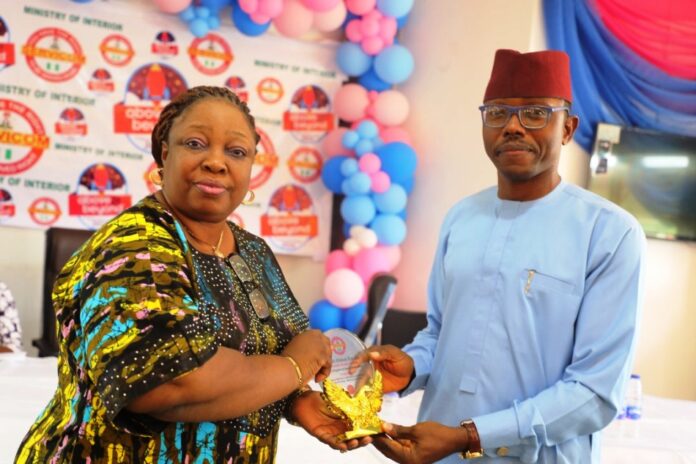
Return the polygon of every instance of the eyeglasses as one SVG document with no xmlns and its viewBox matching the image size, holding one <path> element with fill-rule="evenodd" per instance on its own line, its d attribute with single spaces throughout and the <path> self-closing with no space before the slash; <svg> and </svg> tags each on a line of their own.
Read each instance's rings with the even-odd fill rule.
<svg viewBox="0 0 696 464">
<path fill-rule="evenodd" d="M 242 283 L 244 289 L 250 301 L 252 307 L 262 321 L 270 316 L 270 312 L 267 301 L 263 294 L 254 280 L 252 273 L 248 266 L 242 257 L 237 254 L 233 254 L 226 259 L 233 271 Z"/>
<path fill-rule="evenodd" d="M 493 105 L 483 105 L 479 107 L 481 113 L 484 126 L 492 128 L 500 128 L 505 126 L 508 122 L 513 114 L 516 114 L 521 125 L 527 129 L 543 129 L 548 123 L 552 114 L 558 111 L 570 111 L 568 106 L 555 107 L 540 105 L 535 105 L 513 106 L 507 105 L 495 104 Z"/>
</svg>

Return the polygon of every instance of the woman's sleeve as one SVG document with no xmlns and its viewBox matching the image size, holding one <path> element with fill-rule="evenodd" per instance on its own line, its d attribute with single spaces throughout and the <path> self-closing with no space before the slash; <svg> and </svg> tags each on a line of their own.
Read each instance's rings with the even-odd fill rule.
<svg viewBox="0 0 696 464">
<path fill-rule="evenodd" d="M 150 390 L 202 365 L 217 351 L 217 345 L 214 334 L 195 301 L 190 271 L 179 246 L 165 228 L 131 218 L 136 224 L 129 224 L 131 230 L 124 234 L 116 234 L 105 241 L 100 251 L 95 254 L 94 265 L 81 292 L 79 324 L 83 333 L 78 358 L 82 355 L 90 379 L 105 408 L 107 418 L 117 426 L 136 433 L 146 433 L 164 425 L 152 419 L 131 413 L 124 408 L 129 402 Z"/>
</svg>

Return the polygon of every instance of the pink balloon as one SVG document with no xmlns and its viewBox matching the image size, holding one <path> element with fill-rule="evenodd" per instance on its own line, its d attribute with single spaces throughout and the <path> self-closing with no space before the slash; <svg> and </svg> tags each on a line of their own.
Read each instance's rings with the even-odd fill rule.
<svg viewBox="0 0 696 464">
<path fill-rule="evenodd" d="M 338 269 L 348 268 L 352 268 L 352 257 L 347 254 L 341 249 L 336 249 L 329 253 L 326 260 L 325 265 L 325 273 L 329 274 Z"/>
<path fill-rule="evenodd" d="M 347 15 L 347 11 L 344 3 L 341 0 L 334 8 L 326 12 L 316 12 L 314 16 L 314 27 L 318 30 L 324 32 L 328 32 L 336 30 L 340 28 L 344 22 Z"/>
<path fill-rule="evenodd" d="M 273 20 L 273 24 L 280 34 L 289 37 L 298 37 L 306 33 L 311 29 L 314 18 L 313 12 L 309 10 L 298 0 L 286 0 L 282 13 Z"/>
<path fill-rule="evenodd" d="M 398 28 L 397 22 L 395 18 L 382 16 L 379 21 L 380 22 L 379 35 L 390 45 L 392 44 Z"/>
<path fill-rule="evenodd" d="M 361 45 L 362 48 L 365 53 L 372 56 L 377 55 L 385 46 L 385 42 L 380 37 L 376 36 L 372 36 L 362 40 Z"/>
<path fill-rule="evenodd" d="M 336 156 L 343 155 L 353 155 L 353 151 L 345 147 L 342 143 L 342 139 L 344 135 L 349 129 L 344 127 L 340 127 L 329 132 L 324 138 L 321 143 L 321 152 L 326 159 Z"/>
<path fill-rule="evenodd" d="M 378 246 L 382 251 L 385 255 L 389 263 L 389 267 L 388 271 L 390 272 L 396 268 L 400 261 L 401 257 L 401 251 L 398 245 L 392 246 Z"/>
<path fill-rule="evenodd" d="M 410 107 L 408 100 L 402 93 L 397 90 L 387 90 L 379 93 L 371 108 L 372 115 L 378 122 L 385 126 L 397 126 L 402 124 L 408 118 Z"/>
<path fill-rule="evenodd" d="M 354 20 L 349 21 L 346 27 L 345 32 L 347 38 L 352 42 L 357 43 L 361 41 L 363 37 L 361 29 L 361 25 L 360 20 L 356 19 L 352 19 Z"/>
<path fill-rule="evenodd" d="M 342 0 L 301 0 L 302 4 L 307 8 L 315 12 L 326 12 L 331 10 Z"/>
<path fill-rule="evenodd" d="M 365 111 L 369 103 L 368 93 L 360 84 L 350 83 L 341 87 L 336 93 L 334 97 L 334 112 L 342 120 L 351 122 L 365 117 Z"/>
<path fill-rule="evenodd" d="M 348 11 L 356 15 L 363 15 L 374 9 L 375 9 L 376 3 L 377 0 L 345 0 L 346 8 L 347 6 Z"/>
<path fill-rule="evenodd" d="M 346 308 L 354 305 L 359 302 L 365 292 L 365 287 L 362 279 L 356 272 L 350 269 L 338 269 L 327 275 L 324 284 L 324 294 L 327 300 L 336 306 L 342 308 Z"/>
<path fill-rule="evenodd" d="M 380 28 L 379 21 L 379 12 L 373 10 L 378 16 L 371 14 L 372 12 L 364 17 L 361 22 L 360 29 L 363 36 L 376 36 L 379 32 Z"/>
<path fill-rule="evenodd" d="M 389 176 L 386 172 L 382 171 L 378 171 L 370 176 L 371 182 L 371 190 L 376 193 L 383 193 L 387 191 L 391 185 L 391 181 Z"/>
<path fill-rule="evenodd" d="M 372 153 L 364 153 L 360 158 L 358 162 L 359 168 L 361 171 L 367 174 L 374 174 L 380 171 L 381 165 L 381 160 L 376 154 Z"/>
<path fill-rule="evenodd" d="M 259 6 L 259 2 L 262 0 L 239 0 L 239 5 L 242 10 L 243 11 L 248 14 L 252 14 L 256 12 Z"/>
<path fill-rule="evenodd" d="M 191 4 L 191 0 L 153 0 L 153 3 L 157 6 L 160 11 L 167 13 L 178 13 L 186 9 Z"/>
<path fill-rule="evenodd" d="M 406 130 L 400 127 L 383 127 L 380 131 L 380 139 L 385 143 L 398 142 L 402 142 L 408 145 L 412 145 L 410 136 Z"/>
<path fill-rule="evenodd" d="M 373 248 L 365 248 L 355 255 L 353 261 L 353 267 L 356 273 L 361 277 L 364 282 L 368 282 L 378 272 L 389 272 L 389 260 L 381 248 L 377 247 Z"/>
</svg>

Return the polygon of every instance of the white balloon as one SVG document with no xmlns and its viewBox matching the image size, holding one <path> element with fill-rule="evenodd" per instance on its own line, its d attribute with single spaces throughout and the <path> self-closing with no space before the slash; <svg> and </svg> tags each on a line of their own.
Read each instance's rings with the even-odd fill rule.
<svg viewBox="0 0 696 464">
<path fill-rule="evenodd" d="M 343 250 L 350 256 L 354 256 L 361 250 L 361 246 L 357 240 L 353 238 L 349 238 L 344 242 L 343 246 Z"/>
</svg>

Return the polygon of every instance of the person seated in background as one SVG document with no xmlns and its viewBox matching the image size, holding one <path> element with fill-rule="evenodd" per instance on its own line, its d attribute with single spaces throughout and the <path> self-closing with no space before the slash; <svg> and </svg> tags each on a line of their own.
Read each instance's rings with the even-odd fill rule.
<svg viewBox="0 0 696 464">
<path fill-rule="evenodd" d="M 22 342 L 20 322 L 15 300 L 11 292 L 5 283 L 0 281 L 0 353 L 9 352 L 22 352 Z"/>
<path fill-rule="evenodd" d="M 569 57 L 562 51 L 521 52 L 498 49 L 481 108 L 483 145 L 497 172 L 497 185 L 463 199 L 451 209 L 444 221 L 429 282 L 427 325 L 403 351 L 393 346 L 373 347 L 370 355 L 384 375 L 385 391 L 424 391 L 417 424 L 411 427 L 384 425 L 389 437 L 376 437 L 374 443 L 387 456 L 403 464 L 458 463 L 461 457 L 487 462 L 560 463 L 599 463 L 601 431 L 617 414 L 632 365 L 641 303 L 645 237 L 637 219 L 611 202 L 561 179 L 558 168 L 562 146 L 570 142 L 578 125 L 578 117 L 571 114 L 572 99 Z"/>
<path fill-rule="evenodd" d="M 57 316 L 60 347 L 58 360 L 59 384 L 55 396 L 30 429 L 18 450 L 17 463 L 136 462 L 264 464 L 274 462 L 282 414 L 331 446 L 343 451 L 371 442 L 367 439 L 338 442 L 335 437 L 346 430 L 345 424 L 328 413 L 319 393 L 304 388 L 311 379 L 321 381 L 331 371 L 331 342 L 318 330 L 308 330 L 308 320 L 292 293 L 273 254 L 265 241 L 226 220 L 246 197 L 259 138 L 249 109 L 230 89 L 204 86 L 188 89 L 163 108 L 152 134 L 152 153 L 158 168 L 150 180 L 162 187 L 101 227 L 68 261 L 55 282 L 52 297 Z"/>
</svg>

